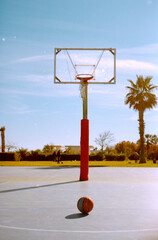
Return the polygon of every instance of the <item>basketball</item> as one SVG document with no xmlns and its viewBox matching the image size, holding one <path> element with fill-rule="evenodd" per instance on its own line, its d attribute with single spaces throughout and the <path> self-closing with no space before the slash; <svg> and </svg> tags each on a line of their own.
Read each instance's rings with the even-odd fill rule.
<svg viewBox="0 0 158 240">
<path fill-rule="evenodd" d="M 79 199 L 77 203 L 77 208 L 78 206 L 79 211 L 85 214 L 87 214 L 91 211 L 92 211 L 94 204 L 92 200 L 90 198 L 86 197 L 83 197 Z"/>
</svg>

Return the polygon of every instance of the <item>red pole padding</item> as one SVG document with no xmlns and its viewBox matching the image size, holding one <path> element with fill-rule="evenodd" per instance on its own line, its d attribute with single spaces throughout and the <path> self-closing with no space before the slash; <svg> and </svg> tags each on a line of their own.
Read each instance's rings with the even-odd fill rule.
<svg viewBox="0 0 158 240">
<path fill-rule="evenodd" d="M 87 119 L 82 119 L 81 122 L 81 148 L 80 165 L 80 181 L 84 181 L 88 180 L 89 164 L 89 120 Z"/>
</svg>

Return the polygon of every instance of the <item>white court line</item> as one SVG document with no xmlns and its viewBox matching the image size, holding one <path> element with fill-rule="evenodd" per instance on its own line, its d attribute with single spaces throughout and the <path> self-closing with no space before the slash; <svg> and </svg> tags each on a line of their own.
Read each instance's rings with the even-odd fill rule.
<svg viewBox="0 0 158 240">
<path fill-rule="evenodd" d="M 101 233 L 122 233 L 137 232 L 141 232 L 154 231 L 158 231 L 158 228 L 139 229 L 119 230 L 100 230 L 96 231 L 90 230 L 61 230 L 45 229 L 28 228 L 18 227 L 4 225 L 0 225 L 0 228 L 10 229 L 17 230 L 33 231 L 46 232 L 63 233 L 93 233 L 91 234 L 98 233 L 96 234 Z"/>
<path fill-rule="evenodd" d="M 5 184 L 9 182 L 7 181 L 0 181 L 0 185 L 3 184 Z"/>
</svg>

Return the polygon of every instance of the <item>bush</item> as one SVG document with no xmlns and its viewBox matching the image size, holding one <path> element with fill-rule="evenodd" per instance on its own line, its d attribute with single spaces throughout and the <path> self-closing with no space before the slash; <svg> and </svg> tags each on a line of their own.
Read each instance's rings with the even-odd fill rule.
<svg viewBox="0 0 158 240">
<path fill-rule="evenodd" d="M 45 154 L 44 154 L 39 150 L 34 150 L 36 151 L 31 151 L 31 152 L 26 159 L 26 160 L 37 161 L 42 161 L 46 160 L 46 158 Z"/>
<path fill-rule="evenodd" d="M 148 159 L 151 160 L 158 160 L 158 153 L 154 151 L 155 152 L 151 152 L 148 156 Z"/>
<path fill-rule="evenodd" d="M 131 154 L 130 155 L 128 158 L 130 160 L 139 160 L 139 154 L 136 152 L 134 152 Z"/>
<path fill-rule="evenodd" d="M 97 155 L 90 155 L 89 158 L 90 161 L 102 161 L 103 160 L 103 156 L 101 155 L 95 154 Z"/>
<path fill-rule="evenodd" d="M 151 145 L 150 146 L 148 152 L 148 157 L 147 155 L 148 159 L 153 160 L 158 160 L 158 145 L 154 144 L 153 144 Z"/>
<path fill-rule="evenodd" d="M 80 161 L 80 154 L 61 154 L 61 159 L 59 160 L 64 161 L 74 161 L 75 160 Z M 103 158 L 102 154 L 98 154 L 94 155 L 90 155 L 89 158 L 90 161 L 102 161 L 103 159 Z"/>
<path fill-rule="evenodd" d="M 61 154 L 61 156 L 60 160 L 63 161 L 67 161 L 80 160 L 80 154 Z"/>
<path fill-rule="evenodd" d="M 54 156 L 53 158 L 53 154 L 49 154 L 45 156 L 45 160 L 48 161 L 55 161 Z"/>
<path fill-rule="evenodd" d="M 91 153 L 89 156 L 89 160 L 92 161 L 103 161 L 105 158 L 105 153 L 103 151 L 99 151 L 96 153 Z"/>
<path fill-rule="evenodd" d="M 13 153 L 15 154 L 15 161 L 21 161 L 21 157 L 19 153 L 17 152 Z"/>
<path fill-rule="evenodd" d="M 19 155 L 20 160 L 23 161 L 27 160 L 27 159 L 29 155 L 29 153 L 27 149 L 24 149 L 23 148 L 19 149 L 16 153 L 20 154 Z"/>
<path fill-rule="evenodd" d="M 15 153 L 0 153 L 0 161 L 15 161 Z"/>
<path fill-rule="evenodd" d="M 27 153 L 27 154 L 23 159 L 23 161 L 53 161 L 53 155 L 51 154 L 47 154 L 40 152 L 42 151 L 36 150 L 35 151 L 31 151 L 31 153 Z"/>
<path fill-rule="evenodd" d="M 106 161 L 124 161 L 125 159 L 125 155 L 123 154 L 106 154 L 105 157 Z"/>
</svg>

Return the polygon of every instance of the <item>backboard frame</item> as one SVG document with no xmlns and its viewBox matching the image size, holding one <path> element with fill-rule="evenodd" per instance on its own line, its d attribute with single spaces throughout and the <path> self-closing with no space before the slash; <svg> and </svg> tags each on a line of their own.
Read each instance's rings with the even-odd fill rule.
<svg viewBox="0 0 158 240">
<path fill-rule="evenodd" d="M 63 50 L 76 50 L 80 51 L 84 50 L 101 51 L 109 51 L 113 56 L 114 63 L 113 68 L 113 77 L 106 82 L 89 81 L 88 84 L 116 84 L 116 48 L 54 48 L 54 84 L 80 84 L 80 81 L 73 81 L 75 82 L 69 81 L 62 81 L 56 74 L 56 67 L 57 57 L 58 53 L 59 53 Z M 95 81 L 95 76 L 94 79 Z"/>
</svg>

